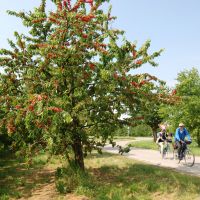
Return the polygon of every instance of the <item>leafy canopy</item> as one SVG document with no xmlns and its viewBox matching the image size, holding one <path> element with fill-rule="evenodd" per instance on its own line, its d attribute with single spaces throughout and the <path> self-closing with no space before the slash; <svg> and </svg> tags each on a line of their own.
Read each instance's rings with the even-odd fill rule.
<svg viewBox="0 0 200 200">
<path fill-rule="evenodd" d="M 145 42 L 143 46 L 137 48 L 135 43 L 128 42 L 124 36 L 124 31 L 111 28 L 110 23 L 116 18 L 111 15 L 111 6 L 106 14 L 100 6 L 109 0 L 78 0 L 73 2 L 64 0 L 51 0 L 55 5 L 55 11 L 46 11 L 46 0 L 42 0 L 40 6 L 29 12 L 22 12 L 8 11 L 9 14 L 21 18 L 24 25 L 29 28 L 29 35 L 14 33 L 16 41 L 8 40 L 11 49 L 0 49 L 0 65 L 4 72 L 0 74 L 0 100 L 1 104 L 0 113 L 0 123 L 1 131 L 10 135 L 14 141 L 12 146 L 20 149 L 29 154 L 40 147 L 46 149 L 52 153 L 65 155 L 69 160 L 74 159 L 83 168 L 83 156 L 93 149 L 101 150 L 107 139 L 112 141 L 113 131 L 124 124 L 133 125 L 144 118 L 138 114 L 141 109 L 148 108 L 146 101 L 156 101 L 163 98 L 156 92 L 158 87 L 153 83 L 159 80 L 155 77 L 148 74 L 135 74 L 134 70 L 146 63 L 156 66 L 154 60 L 163 50 L 149 54 L 150 41 Z M 127 114 L 131 115 L 129 119 L 121 119 L 120 115 Z"/>
<path fill-rule="evenodd" d="M 200 119 L 200 103 L 199 99 L 200 91 L 200 76 L 198 71 L 195 67 L 190 70 L 185 70 L 179 73 L 177 77 L 178 82 L 176 86 L 175 90 L 177 93 L 177 95 L 181 97 L 181 102 L 180 100 L 178 104 L 168 107 L 170 106 L 163 107 L 160 111 L 164 118 L 171 122 L 172 125 L 174 129 L 178 126 L 178 123 L 183 122 L 186 126 L 193 137 L 198 143 L 200 147 L 200 131 L 199 127 Z"/>
</svg>

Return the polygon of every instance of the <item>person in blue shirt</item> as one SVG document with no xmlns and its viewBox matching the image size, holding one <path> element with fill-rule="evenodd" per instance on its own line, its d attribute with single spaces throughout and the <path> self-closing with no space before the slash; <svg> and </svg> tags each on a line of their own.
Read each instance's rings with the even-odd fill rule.
<svg viewBox="0 0 200 200">
<path fill-rule="evenodd" d="M 176 145 L 178 148 L 178 156 L 180 160 L 183 158 L 183 153 L 186 147 L 185 139 L 187 136 L 187 140 L 190 141 L 191 144 L 191 137 L 189 133 L 186 128 L 185 128 L 183 123 L 180 123 L 178 128 L 176 130 L 175 137 L 175 141 Z"/>
</svg>

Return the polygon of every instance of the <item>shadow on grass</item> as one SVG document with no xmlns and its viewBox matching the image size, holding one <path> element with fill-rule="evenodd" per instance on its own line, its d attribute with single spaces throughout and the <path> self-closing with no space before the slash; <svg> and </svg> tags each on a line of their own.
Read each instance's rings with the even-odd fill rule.
<svg viewBox="0 0 200 200">
<path fill-rule="evenodd" d="M 200 194 L 200 178 L 182 174 L 166 169 L 141 163 L 134 163 L 134 161 L 127 159 L 119 155 L 114 155 L 109 153 L 97 154 L 90 154 L 87 160 L 91 163 L 87 169 L 89 176 L 84 176 L 83 181 L 81 178 L 81 184 L 76 188 L 76 192 L 84 195 L 96 200 L 117 200 L 150 199 L 162 199 L 163 196 L 173 194 L 177 198 L 170 198 L 173 199 L 195 199 L 196 196 Z M 0 199 L 5 199 L 25 197 L 26 198 L 31 196 L 31 190 L 37 187 L 42 187 L 42 186 L 52 182 L 54 178 L 54 171 L 47 171 L 43 168 L 45 163 L 42 158 L 33 164 L 35 165 L 28 169 L 22 160 L 21 162 L 14 157 L 8 157 L 6 158 L 0 158 Z M 95 160 L 98 165 L 94 166 L 93 163 Z M 71 177 L 66 176 L 68 180 Z M 101 162 L 98 162 L 100 158 Z M 160 196 L 154 196 L 158 194 Z"/>
<path fill-rule="evenodd" d="M 50 182 L 54 176 L 54 172 L 46 171 L 42 169 L 45 163 L 44 161 L 40 160 L 36 160 L 31 167 L 28 168 L 24 161 L 21 159 L 16 159 L 15 155 L 8 154 L 7 157 L 0 158 L 0 199 L 5 199 L 25 197 L 29 196 L 31 194 L 31 190 L 37 186 L 38 185 L 45 184 Z"/>
<path fill-rule="evenodd" d="M 106 158 L 113 157 L 113 154 L 108 152 L 104 152 L 100 154 L 100 153 L 95 152 L 94 154 L 94 152 L 92 153 L 87 156 L 87 160 L 96 159 L 100 158 L 104 158 L 105 159 Z M 117 155 L 119 155 L 118 153 Z"/>
<path fill-rule="evenodd" d="M 106 199 L 118 199 L 114 197 L 117 193 L 122 199 L 128 200 L 129 199 L 161 199 L 161 195 L 172 195 L 174 200 L 174 195 L 178 199 L 191 199 L 188 197 L 195 197 L 200 194 L 200 178 L 192 176 L 179 173 L 171 170 L 149 165 L 138 163 L 133 164 L 129 164 L 125 167 L 120 167 L 117 165 L 104 164 L 96 168 L 90 167 L 88 170 L 92 176 L 94 181 L 93 182 L 96 186 L 95 196 L 95 200 Z M 155 197 L 156 194 L 159 194 L 159 197 Z M 105 198 L 109 196 L 111 198 Z"/>
<path fill-rule="evenodd" d="M 46 154 L 38 156 L 34 161 L 31 167 L 28 168 L 28 167 L 23 159 L 17 159 L 15 155 L 10 153 L 7 153 L 0 157 L 0 199 L 20 198 L 21 197 L 27 198 L 27 197 L 31 196 L 31 191 L 39 186 L 40 189 L 41 187 L 47 185 L 45 184 L 52 183 L 55 179 L 55 170 L 45 170 L 44 167 L 46 163 Z M 103 157 L 102 156 L 102 155 L 98 154 L 94 154 L 96 155 L 91 154 L 88 159 L 99 158 Z M 103 156 L 106 159 L 112 156 L 112 154 L 108 153 L 104 153 Z M 54 165 L 53 168 L 55 168 Z"/>
</svg>

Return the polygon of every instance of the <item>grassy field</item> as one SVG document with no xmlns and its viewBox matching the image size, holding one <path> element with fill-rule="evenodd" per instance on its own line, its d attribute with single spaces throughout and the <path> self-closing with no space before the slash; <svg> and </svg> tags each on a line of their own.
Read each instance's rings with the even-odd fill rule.
<svg viewBox="0 0 200 200">
<path fill-rule="evenodd" d="M 115 135 L 114 140 L 121 140 L 119 141 L 124 140 L 134 140 L 135 138 L 136 137 L 128 136 L 116 136 Z"/>
<path fill-rule="evenodd" d="M 152 140 L 149 140 L 145 141 L 140 141 L 132 142 L 131 145 L 133 147 L 148 149 L 158 150 L 158 147 L 156 143 Z M 192 151 L 196 156 L 200 156 L 200 148 L 198 147 L 196 142 L 194 142 L 190 145 L 189 146 Z"/>
<path fill-rule="evenodd" d="M 67 170 L 62 179 L 63 182 L 57 181 L 57 186 L 62 191 L 62 186 L 67 187 L 69 194 L 60 194 L 55 191 L 55 172 L 57 167 L 62 167 L 57 158 L 53 158 L 49 163 L 46 163 L 47 157 L 44 153 L 34 158 L 33 165 L 28 169 L 22 160 L 17 160 L 12 156 L 4 158 L 0 158 L 0 200 L 17 199 L 23 196 L 25 200 L 31 195 L 34 200 L 38 198 L 34 195 L 39 193 L 33 191 L 46 191 L 45 187 L 52 186 L 50 193 L 42 194 L 44 199 L 50 199 L 49 195 L 54 195 L 54 199 L 66 199 L 70 200 L 70 196 L 74 200 L 78 199 L 105 200 L 156 200 L 165 199 L 174 200 L 200 199 L 200 178 L 188 175 L 184 175 L 180 173 L 170 170 L 145 164 L 137 161 L 130 160 L 122 156 L 105 153 L 101 155 L 93 152 L 85 161 L 86 173 L 77 173 L 74 175 L 70 175 L 70 170 Z"/>
</svg>

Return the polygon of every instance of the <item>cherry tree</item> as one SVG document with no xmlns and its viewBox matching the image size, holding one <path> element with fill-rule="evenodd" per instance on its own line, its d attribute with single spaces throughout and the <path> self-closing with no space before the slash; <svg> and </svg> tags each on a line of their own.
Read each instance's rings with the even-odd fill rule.
<svg viewBox="0 0 200 200">
<path fill-rule="evenodd" d="M 54 154 L 64 155 L 69 161 L 84 170 L 84 157 L 94 149 L 101 151 L 107 140 L 113 143 L 113 134 L 116 129 L 125 124 L 134 126 L 138 120 L 144 120 L 140 111 L 145 109 L 147 101 L 155 102 L 160 100 L 160 96 L 156 90 L 155 82 L 159 81 L 156 77 L 146 73 L 142 74 L 137 74 L 133 71 L 146 63 L 156 67 L 154 59 L 159 56 L 162 50 L 149 54 L 150 41 L 145 42 L 139 49 L 136 44 L 125 39 L 124 31 L 111 28 L 110 23 L 116 18 L 111 15 L 111 6 L 106 13 L 102 9 L 101 5 L 109 0 L 78 0 L 74 1 L 66 0 L 51 0 L 55 6 L 55 11 L 47 11 L 46 0 L 42 0 L 40 6 L 29 12 L 22 12 L 8 11 L 9 14 L 21 18 L 23 23 L 29 30 L 29 34 L 22 34 L 15 32 L 16 41 L 8 40 L 11 49 L 0 49 L 0 65 L 3 70 L 0 75 L 0 100 L 1 104 L 0 113 L 0 125 L 1 131 L 8 134 L 13 140 L 12 147 L 21 150 L 22 154 L 30 155 L 42 148 Z M 120 116 L 127 113 L 131 116 L 127 119 L 121 119 Z"/>
</svg>

